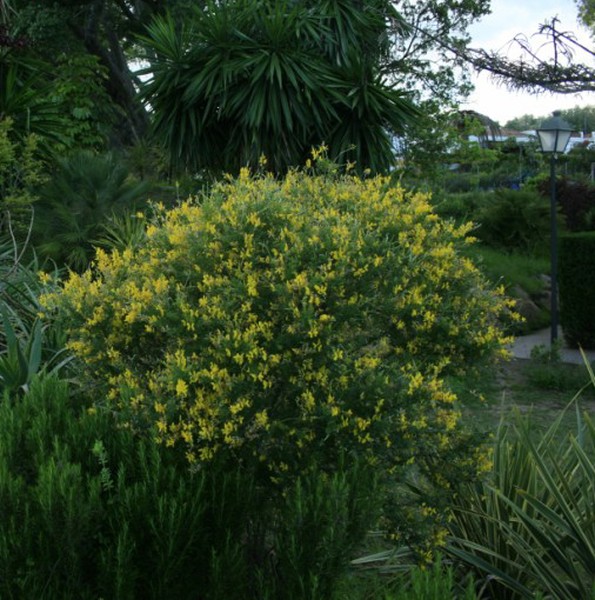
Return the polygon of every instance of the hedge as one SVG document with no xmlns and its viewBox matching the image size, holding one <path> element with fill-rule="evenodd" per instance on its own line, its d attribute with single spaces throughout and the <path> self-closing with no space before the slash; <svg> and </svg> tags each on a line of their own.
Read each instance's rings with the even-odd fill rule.
<svg viewBox="0 0 595 600">
<path fill-rule="evenodd" d="M 595 348 L 595 231 L 561 236 L 559 246 L 559 275 L 560 321 L 566 342 L 572 347 Z"/>
</svg>

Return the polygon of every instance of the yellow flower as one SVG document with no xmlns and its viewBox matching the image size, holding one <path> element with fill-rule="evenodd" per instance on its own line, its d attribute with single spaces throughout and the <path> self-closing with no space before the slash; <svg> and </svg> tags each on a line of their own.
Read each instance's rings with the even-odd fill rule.
<svg viewBox="0 0 595 600">
<path fill-rule="evenodd" d="M 247 295 L 254 297 L 258 296 L 257 285 L 257 278 L 252 274 L 248 274 L 246 281 Z"/>
<path fill-rule="evenodd" d="M 269 421 L 267 412 L 268 411 L 264 410 L 257 413 L 256 412 L 255 418 L 255 422 L 258 427 L 262 428 L 267 429 L 269 425 Z"/>
<path fill-rule="evenodd" d="M 42 284 L 46 284 L 50 282 L 52 278 L 51 277 L 48 273 L 41 271 L 38 272 L 38 277 L 40 281 Z"/>
<path fill-rule="evenodd" d="M 176 385 L 175 392 L 176 390 L 176 395 L 180 397 L 186 397 L 188 393 L 188 387 L 187 383 L 183 380 L 182 379 L 178 379 Z"/>
</svg>

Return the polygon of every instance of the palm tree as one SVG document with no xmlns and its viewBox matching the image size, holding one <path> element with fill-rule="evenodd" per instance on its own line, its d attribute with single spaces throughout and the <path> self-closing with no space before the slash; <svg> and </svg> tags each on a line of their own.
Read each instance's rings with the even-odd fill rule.
<svg viewBox="0 0 595 600">
<path fill-rule="evenodd" d="M 37 251 L 42 258 L 49 258 L 59 265 L 65 265 L 72 269 L 80 271 L 85 269 L 94 255 L 94 246 L 104 232 L 103 227 L 113 215 L 119 215 L 137 208 L 148 188 L 147 182 L 140 182 L 133 179 L 119 156 L 112 153 L 96 155 L 89 151 L 79 151 L 58 160 L 51 180 L 41 187 L 36 205 L 33 239 Z"/>
</svg>

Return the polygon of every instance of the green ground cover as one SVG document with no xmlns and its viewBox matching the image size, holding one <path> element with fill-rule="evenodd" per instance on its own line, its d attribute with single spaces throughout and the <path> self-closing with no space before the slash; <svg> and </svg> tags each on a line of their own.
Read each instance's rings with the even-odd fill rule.
<svg viewBox="0 0 595 600">
<path fill-rule="evenodd" d="M 559 362 L 548 363 L 537 359 L 513 359 L 502 363 L 491 373 L 459 381 L 452 382 L 464 407 L 463 412 L 468 424 L 485 432 L 494 432 L 502 420 L 509 420 L 513 409 L 517 408 L 522 412 L 531 415 L 536 435 L 550 425 L 568 405 L 574 397 L 578 395 L 581 408 L 595 416 L 595 389 L 589 381 L 589 375 L 585 365 L 566 364 Z M 564 415 L 562 431 L 566 433 L 574 431 L 576 419 L 573 411 Z"/>
</svg>

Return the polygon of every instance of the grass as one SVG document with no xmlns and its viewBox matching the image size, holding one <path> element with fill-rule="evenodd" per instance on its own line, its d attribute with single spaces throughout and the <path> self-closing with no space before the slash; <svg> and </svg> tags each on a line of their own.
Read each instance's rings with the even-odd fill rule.
<svg viewBox="0 0 595 600">
<path fill-rule="evenodd" d="M 544 292 L 544 283 L 539 275 L 550 273 L 550 263 L 548 258 L 532 256 L 515 253 L 510 253 L 484 246 L 476 245 L 471 248 L 472 257 L 489 279 L 496 283 L 502 283 L 508 291 L 518 286 L 530 295 L 538 294 Z"/>
<path fill-rule="evenodd" d="M 575 395 L 580 394 L 581 408 L 595 417 L 595 388 L 590 384 L 587 370 L 584 365 L 565 364 L 555 360 L 548 362 L 541 357 L 528 360 L 514 359 L 500 365 L 490 373 L 483 373 L 473 377 L 451 381 L 451 386 L 457 393 L 463 407 L 463 417 L 473 427 L 481 431 L 494 432 L 502 418 L 507 421 L 515 407 L 524 413 L 531 413 L 534 429 L 536 435 L 545 430 L 569 403 Z M 561 433 L 576 429 L 576 419 L 573 410 L 564 416 Z"/>
</svg>

